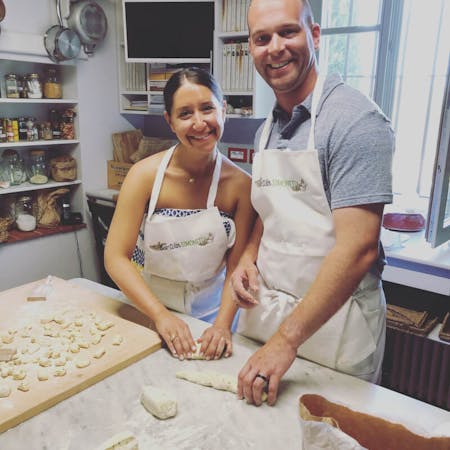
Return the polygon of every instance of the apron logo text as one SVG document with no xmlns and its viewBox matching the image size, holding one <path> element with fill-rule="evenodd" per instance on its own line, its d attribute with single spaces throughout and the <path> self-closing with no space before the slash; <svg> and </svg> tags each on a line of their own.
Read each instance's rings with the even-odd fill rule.
<svg viewBox="0 0 450 450">
<path fill-rule="evenodd" d="M 201 236 L 195 239 L 192 239 L 179 242 L 171 243 L 163 243 L 159 242 L 155 244 L 149 246 L 150 249 L 157 251 L 173 250 L 175 249 L 188 247 L 201 246 L 205 246 L 214 241 L 214 236 L 211 232 L 206 236 Z"/>
<path fill-rule="evenodd" d="M 301 177 L 300 181 L 295 180 L 275 179 L 260 178 L 254 181 L 257 187 L 285 187 L 289 188 L 293 191 L 298 192 L 305 192 L 307 188 L 307 184 Z"/>
</svg>

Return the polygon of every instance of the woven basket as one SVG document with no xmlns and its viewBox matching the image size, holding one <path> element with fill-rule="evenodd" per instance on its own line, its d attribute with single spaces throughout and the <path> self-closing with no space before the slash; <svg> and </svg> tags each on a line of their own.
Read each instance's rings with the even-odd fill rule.
<svg viewBox="0 0 450 450">
<path fill-rule="evenodd" d="M 9 234 L 8 230 L 11 223 L 12 223 L 12 219 L 3 217 L 1 218 L 0 219 L 0 243 L 4 242 L 8 240 Z"/>
</svg>

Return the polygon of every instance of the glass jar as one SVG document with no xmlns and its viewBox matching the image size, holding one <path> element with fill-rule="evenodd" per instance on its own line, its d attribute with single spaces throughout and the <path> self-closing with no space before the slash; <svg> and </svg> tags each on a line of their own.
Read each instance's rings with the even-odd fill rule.
<svg viewBox="0 0 450 450">
<path fill-rule="evenodd" d="M 62 86 L 59 79 L 56 69 L 50 67 L 47 71 L 44 86 L 44 97 L 51 99 L 57 99 L 62 98 Z"/>
<path fill-rule="evenodd" d="M 29 152 L 28 169 L 28 176 L 30 183 L 37 184 L 43 184 L 48 182 L 49 169 L 47 161 L 46 156 L 45 150 L 38 149 L 34 149 Z"/>
<path fill-rule="evenodd" d="M 28 75 L 26 84 L 27 88 L 27 92 L 28 98 L 34 99 L 38 99 L 43 97 L 42 91 L 42 87 L 40 79 L 38 74 L 36 73 L 32 73 Z"/>
<path fill-rule="evenodd" d="M 52 127 L 50 122 L 43 122 L 41 125 L 41 139 L 46 140 L 52 140 L 53 138 Z"/>
<path fill-rule="evenodd" d="M 61 138 L 71 140 L 75 139 L 74 116 L 75 118 L 76 114 L 74 110 L 69 108 L 63 112 L 62 117 L 62 122 L 60 126 L 61 132 Z"/>
<path fill-rule="evenodd" d="M 5 75 L 6 97 L 9 98 L 19 98 L 19 90 L 17 78 L 16 74 L 12 73 L 10 73 Z"/>
<path fill-rule="evenodd" d="M 19 155 L 17 151 L 10 149 L 5 149 L 2 155 L 4 174 L 4 178 L 12 185 L 18 185 L 26 181 L 27 178 L 23 158 Z"/>
<path fill-rule="evenodd" d="M 36 227 L 37 220 L 36 219 L 35 210 L 33 202 L 32 197 L 28 195 L 25 195 L 18 198 L 15 204 L 15 215 L 17 228 L 22 231 L 33 231 Z"/>
</svg>

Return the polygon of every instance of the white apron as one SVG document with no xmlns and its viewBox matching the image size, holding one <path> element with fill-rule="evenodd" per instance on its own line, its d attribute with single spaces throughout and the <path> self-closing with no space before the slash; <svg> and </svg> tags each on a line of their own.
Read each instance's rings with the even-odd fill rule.
<svg viewBox="0 0 450 450">
<path fill-rule="evenodd" d="M 219 309 L 225 273 L 225 257 L 227 250 L 235 242 L 229 242 L 218 208 L 214 206 L 220 175 L 222 156 L 216 149 L 217 157 L 207 201 L 207 209 L 185 217 L 168 217 L 153 214 L 157 203 L 165 171 L 176 147 L 172 146 L 163 158 L 158 169 L 151 195 L 144 233 L 145 261 L 142 274 L 152 291 L 168 308 L 189 314 L 197 318 L 212 320 Z"/>
<path fill-rule="evenodd" d="M 260 274 L 259 305 L 247 310 L 241 310 L 237 332 L 265 343 L 276 332 L 283 321 L 299 303 L 318 273 L 321 263 L 336 242 L 332 214 L 324 191 L 317 150 L 315 146 L 314 131 L 317 107 L 323 89 L 323 79 L 319 76 L 314 90 L 311 109 L 311 126 L 307 149 L 266 149 L 272 123 L 272 115 L 266 120 L 260 140 L 259 151 L 254 157 L 252 176 L 252 204 L 263 221 L 264 229 L 256 263 Z M 323 365 L 372 381 L 377 381 L 381 368 L 385 336 L 385 302 L 380 280 L 371 274 L 367 274 L 352 296 L 328 322 L 298 348 L 298 355 Z"/>
</svg>

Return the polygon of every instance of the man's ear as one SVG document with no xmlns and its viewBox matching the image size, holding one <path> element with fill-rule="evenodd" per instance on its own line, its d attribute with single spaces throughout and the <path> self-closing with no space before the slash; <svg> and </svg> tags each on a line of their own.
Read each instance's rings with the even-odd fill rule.
<svg viewBox="0 0 450 450">
<path fill-rule="evenodd" d="M 321 31 L 320 26 L 318 23 L 314 23 L 311 28 L 311 33 L 313 40 L 314 45 L 314 49 L 317 51 L 318 50 L 320 45 L 320 41 Z"/>
</svg>

